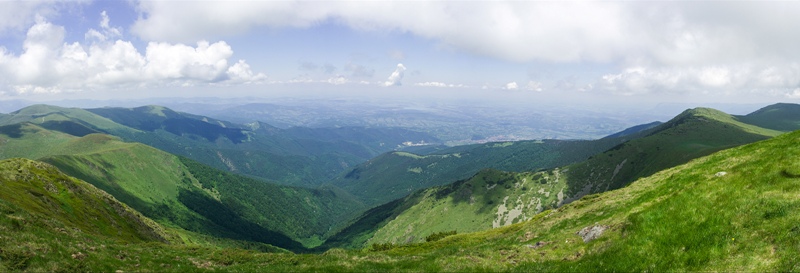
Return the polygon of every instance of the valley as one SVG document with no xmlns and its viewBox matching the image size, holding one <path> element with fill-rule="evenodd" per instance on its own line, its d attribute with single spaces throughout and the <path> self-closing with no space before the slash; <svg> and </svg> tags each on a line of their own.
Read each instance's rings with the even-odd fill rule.
<svg viewBox="0 0 800 273">
<path fill-rule="evenodd" d="M 639 263 L 626 262 L 607 249 L 662 251 L 658 245 L 642 245 L 638 238 L 653 231 L 641 213 L 655 213 L 679 226 L 697 224 L 676 220 L 683 214 L 666 214 L 672 203 L 692 199 L 696 207 L 716 195 L 693 196 L 683 188 L 701 187 L 706 191 L 729 195 L 735 189 L 715 189 L 716 180 L 729 179 L 745 190 L 723 205 L 738 208 L 754 188 L 737 168 L 754 168 L 752 161 L 770 166 L 770 171 L 753 173 L 758 177 L 781 177 L 777 182 L 757 187 L 792 187 L 791 159 L 763 162 L 761 154 L 789 157 L 794 149 L 786 148 L 798 134 L 785 132 L 800 129 L 797 105 L 777 103 L 748 115 L 736 116 L 708 108 L 689 109 L 667 122 L 643 124 L 596 140 L 535 140 L 476 144 L 450 147 L 436 146 L 403 151 L 403 140 L 438 141 L 429 135 L 400 128 L 277 128 L 265 123 L 238 124 L 175 111 L 162 107 L 77 109 L 42 105 L 31 106 L 0 117 L 0 155 L 5 173 L 2 228 L 16 239 L 0 246 L 0 265 L 9 270 L 62 270 L 66 268 L 105 270 L 183 266 L 195 270 L 344 271 L 372 271 L 381 268 L 430 271 L 487 269 L 492 271 L 588 268 L 606 259 L 616 269 L 640 270 Z M 785 256 L 774 256 L 771 263 L 742 268 L 748 262 L 702 263 L 652 261 L 653 269 L 682 268 L 687 270 L 792 268 Z M 752 250 L 725 245 L 702 246 L 685 255 L 718 259 L 716 252 Z M 754 229 L 761 230 L 774 216 L 750 219 L 761 224 L 739 226 L 738 238 Z M 582 244 L 574 229 L 596 230 L 598 242 Z M 100 202 L 110 208 L 99 214 L 83 204 Z M 778 211 L 785 211 L 790 202 L 771 197 L 757 202 L 779 202 Z M 332 174 L 318 175 L 314 162 L 324 162 Z M 721 214 L 713 225 L 732 220 L 732 214 Z M 676 227 L 659 235 L 668 243 Z M 783 238 L 774 248 L 792 247 Z M 73 184 L 88 188 L 76 196 Z M 56 238 L 63 243 L 46 243 L 42 238 Z M 128 262 L 119 256 L 136 257 L 137 263 Z M 75 222 L 83 216 L 98 220 Z M 109 228 L 129 231 L 114 234 Z M 59 232 L 72 229 L 80 233 Z"/>
</svg>

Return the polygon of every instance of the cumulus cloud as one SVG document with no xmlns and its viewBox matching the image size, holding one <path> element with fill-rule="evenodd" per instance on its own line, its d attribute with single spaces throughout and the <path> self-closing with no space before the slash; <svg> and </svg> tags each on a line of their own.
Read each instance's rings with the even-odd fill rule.
<svg viewBox="0 0 800 273">
<path fill-rule="evenodd" d="M 504 89 L 509 90 L 516 90 L 520 88 L 516 82 L 509 82 L 511 83 L 507 83 L 504 87 Z"/>
<path fill-rule="evenodd" d="M 402 81 L 406 67 L 401 63 L 399 64 L 398 64 L 396 69 L 389 77 L 385 83 L 384 81 L 384 86 L 398 86 L 402 85 L 401 81 Z"/>
<path fill-rule="evenodd" d="M 334 85 L 338 85 L 345 84 L 349 82 L 347 78 L 341 75 L 337 75 L 333 77 L 332 77 L 327 80 L 327 82 Z"/>
<path fill-rule="evenodd" d="M 32 0 L 28 1 L 0 1 L 0 34 L 9 30 L 23 30 L 33 22 L 35 17 L 34 15 L 46 16 L 54 13 L 55 12 L 51 4 L 55 1 L 44 0 L 46 1 L 36 0 Z"/>
<path fill-rule="evenodd" d="M 120 37 L 122 36 L 122 32 L 121 28 L 115 27 L 110 27 L 110 19 L 105 11 L 101 11 L 101 20 L 100 24 L 101 30 L 89 29 L 85 35 L 86 39 L 88 40 L 92 39 L 96 39 L 100 41 L 105 41 L 108 39 Z"/>
<path fill-rule="evenodd" d="M 20 54 L 16 55 L 0 47 L 0 70 L 5 76 L 0 81 L 18 93 L 34 93 L 71 91 L 129 86 L 188 85 L 202 83 L 235 84 L 262 81 L 267 77 L 263 74 L 253 72 L 243 59 L 229 66 L 228 60 L 233 54 L 231 47 L 223 41 L 214 43 L 202 41 L 193 46 L 178 44 L 149 42 L 143 55 L 128 40 L 105 41 L 122 35 L 121 30 L 110 26 L 108 16 L 103 12 L 99 30 L 92 29 L 88 31 L 86 36 L 91 42 L 87 44 L 64 42 L 65 32 L 64 27 L 55 25 L 39 17 L 36 22 L 28 31 Z"/>
<path fill-rule="evenodd" d="M 304 28 L 331 22 L 364 31 L 398 31 L 438 42 L 442 47 L 517 62 L 536 61 L 562 63 L 588 62 L 613 64 L 628 68 L 600 79 L 595 89 L 609 88 L 624 93 L 642 93 L 634 86 L 656 91 L 665 88 L 715 89 L 745 87 L 771 88 L 773 84 L 754 79 L 764 73 L 785 84 L 796 82 L 783 72 L 770 72 L 769 67 L 792 67 L 791 60 L 800 59 L 800 36 L 792 35 L 800 24 L 800 2 L 784 1 L 767 3 L 756 1 L 720 2 L 670 1 L 657 2 L 613 1 L 427 1 L 413 3 L 386 1 L 361 2 L 339 1 L 320 2 L 260 1 L 212 2 L 201 5 L 179 1 L 142 1 L 138 3 L 141 14 L 131 31 L 143 38 L 179 42 L 240 34 L 257 27 L 288 28 Z M 400 52 L 390 52 L 391 57 L 402 59 Z M 783 89 L 792 90 L 797 86 L 783 85 Z"/>
<path fill-rule="evenodd" d="M 448 46 L 475 53 L 515 61 L 604 61 L 622 59 L 690 63 L 711 60 L 723 61 L 749 59 L 770 52 L 773 57 L 785 54 L 798 55 L 795 50 L 800 43 L 800 37 L 784 34 L 792 33 L 800 23 L 800 2 L 765 3 L 744 1 L 731 3 L 709 2 L 685 2 L 587 1 L 571 2 L 529 1 L 442 1 L 406 3 L 385 1 L 363 2 L 333 1 L 329 2 L 275 1 L 208 2 L 203 5 L 180 1 L 142 1 L 138 3 L 142 15 L 132 28 L 133 32 L 146 39 L 185 42 L 237 34 L 255 27 L 310 27 L 326 21 L 335 21 L 359 30 L 400 30 L 422 37 L 436 40 Z M 392 56 L 401 57 L 400 52 L 392 52 Z"/>
</svg>

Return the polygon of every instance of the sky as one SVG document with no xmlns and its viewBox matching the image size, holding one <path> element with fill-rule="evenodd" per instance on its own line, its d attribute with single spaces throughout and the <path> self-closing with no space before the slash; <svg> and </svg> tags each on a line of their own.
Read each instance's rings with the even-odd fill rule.
<svg viewBox="0 0 800 273">
<path fill-rule="evenodd" d="M 799 102 L 800 89 L 800 1 L 367 1 L 31 1 L 0 1 L 0 99 L 50 100 L 55 99 L 126 99 L 156 97 L 288 97 L 311 98 L 341 97 L 434 100 L 470 99 L 477 102 L 556 103 L 582 102 L 609 105 L 633 105 L 668 102 L 719 103 Z"/>
</svg>

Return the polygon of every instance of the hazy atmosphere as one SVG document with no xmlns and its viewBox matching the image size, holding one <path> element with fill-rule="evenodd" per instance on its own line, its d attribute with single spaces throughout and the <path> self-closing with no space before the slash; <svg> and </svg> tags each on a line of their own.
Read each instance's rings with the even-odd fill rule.
<svg viewBox="0 0 800 273">
<path fill-rule="evenodd" d="M 543 104 L 587 103 L 596 106 L 652 106 L 664 102 L 700 105 L 711 102 L 737 104 L 794 101 L 800 98 L 799 38 L 790 34 L 800 26 L 800 2 L 637 1 L 508 1 L 161 1 L 1 1 L 0 14 L 0 98 L 45 101 L 65 99 L 136 99 L 159 97 L 353 98 L 422 101 L 455 101 Z"/>
</svg>

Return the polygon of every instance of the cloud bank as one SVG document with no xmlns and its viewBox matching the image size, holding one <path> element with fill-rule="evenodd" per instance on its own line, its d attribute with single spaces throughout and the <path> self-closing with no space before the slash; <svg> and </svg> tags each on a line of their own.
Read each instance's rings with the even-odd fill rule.
<svg viewBox="0 0 800 273">
<path fill-rule="evenodd" d="M 200 83 L 225 84 L 239 84 L 263 81 L 267 77 L 263 74 L 253 72 L 243 59 L 230 65 L 228 60 L 233 54 L 231 47 L 223 41 L 214 43 L 203 41 L 197 42 L 196 46 L 158 42 L 149 42 L 142 54 L 128 41 L 112 38 L 122 38 L 121 29 L 109 26 L 109 17 L 103 12 L 99 30 L 91 29 L 85 34 L 87 43 L 65 43 L 64 39 L 66 31 L 64 27 L 53 24 L 39 17 L 34 25 L 28 30 L 20 54 L 16 55 L 0 47 L 0 73 L 6 76 L 0 78 L 0 82 L 10 87 L 12 92 L 17 94 L 32 93 L 52 93 L 67 92 L 90 89 L 109 89 L 125 87 L 145 87 L 169 85 L 188 86 Z"/>
<path fill-rule="evenodd" d="M 258 27 L 285 28 L 306 28 L 331 22 L 364 31 L 397 31 L 437 41 L 442 47 L 514 62 L 597 63 L 611 63 L 621 68 L 618 73 L 612 73 L 598 79 L 594 89 L 605 89 L 620 94 L 634 94 L 648 92 L 681 92 L 685 90 L 707 90 L 743 88 L 794 90 L 800 78 L 794 60 L 800 59 L 800 36 L 792 35 L 800 25 L 800 2 L 768 2 L 746 1 L 724 2 L 666 1 L 662 2 L 612 1 L 447 1 L 393 2 L 385 1 L 363 2 L 337 1 L 324 2 L 276 1 L 209 2 L 203 5 L 177 1 L 143 1 L 138 3 L 142 16 L 132 27 L 132 32 L 145 39 L 182 42 L 241 34 Z M 766 74 L 769 79 L 756 79 Z M 789 67 L 789 72 L 778 71 Z"/>
</svg>

